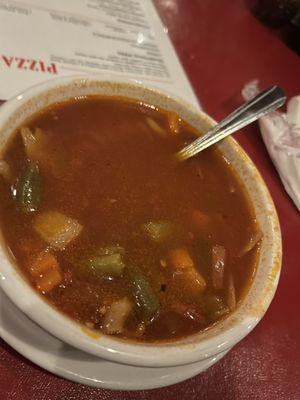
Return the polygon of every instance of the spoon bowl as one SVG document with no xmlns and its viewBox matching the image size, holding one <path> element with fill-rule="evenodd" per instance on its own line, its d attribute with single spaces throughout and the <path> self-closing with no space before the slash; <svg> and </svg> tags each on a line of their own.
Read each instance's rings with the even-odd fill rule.
<svg viewBox="0 0 300 400">
<path fill-rule="evenodd" d="M 282 89 L 276 86 L 273 86 L 261 92 L 252 99 L 244 104 L 234 111 L 215 126 L 204 135 L 192 142 L 177 153 L 176 156 L 181 162 L 193 156 L 235 132 L 250 124 L 266 114 L 273 111 L 285 104 L 286 98 Z"/>
</svg>

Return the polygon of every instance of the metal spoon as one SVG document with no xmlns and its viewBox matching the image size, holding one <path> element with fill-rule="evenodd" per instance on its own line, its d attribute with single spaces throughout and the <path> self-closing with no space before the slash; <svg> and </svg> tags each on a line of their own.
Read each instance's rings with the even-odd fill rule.
<svg viewBox="0 0 300 400">
<path fill-rule="evenodd" d="M 224 119 L 211 129 L 204 135 L 200 137 L 185 147 L 176 154 L 176 156 L 181 162 L 193 156 L 201 151 L 223 139 L 227 136 L 235 132 L 248 125 L 269 112 L 274 111 L 285 103 L 286 97 L 282 89 L 276 86 L 273 86 L 261 92 L 251 100 L 245 103 Z"/>
</svg>

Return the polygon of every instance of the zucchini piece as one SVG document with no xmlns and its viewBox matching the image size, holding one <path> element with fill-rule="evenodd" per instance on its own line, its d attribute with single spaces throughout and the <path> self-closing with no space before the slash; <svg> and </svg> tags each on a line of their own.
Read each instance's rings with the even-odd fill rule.
<svg viewBox="0 0 300 400">
<path fill-rule="evenodd" d="M 166 240 L 171 236 L 174 231 L 174 226 L 170 222 L 162 220 L 157 220 L 159 221 L 150 221 L 146 223 L 142 226 L 144 233 L 152 240 L 157 243 L 161 243 Z"/>
<path fill-rule="evenodd" d="M 120 253 L 116 253 L 110 254 L 99 255 L 92 257 L 88 260 L 86 264 L 87 268 L 91 270 L 95 275 L 109 278 L 114 277 L 118 277 L 122 275 L 125 267 L 125 265 L 122 260 L 122 257 Z"/>
<path fill-rule="evenodd" d="M 139 313 L 141 317 L 144 321 L 150 320 L 159 308 L 159 301 L 149 283 L 140 273 L 135 273 L 137 274 L 132 275 L 131 279 L 132 285 L 132 291 L 135 302 L 138 308 Z"/>
<path fill-rule="evenodd" d="M 36 163 L 30 162 L 25 169 L 22 174 L 17 181 L 15 188 L 15 199 L 17 203 L 19 208 L 24 212 L 28 213 L 37 211 L 39 207 L 41 200 L 42 184 L 41 177 L 39 171 L 38 165 Z"/>
<path fill-rule="evenodd" d="M 99 248 L 96 252 L 96 255 L 108 255 L 119 254 L 123 255 L 125 254 L 125 250 L 124 247 L 123 247 L 118 244 L 114 245 L 111 245 Z"/>
</svg>

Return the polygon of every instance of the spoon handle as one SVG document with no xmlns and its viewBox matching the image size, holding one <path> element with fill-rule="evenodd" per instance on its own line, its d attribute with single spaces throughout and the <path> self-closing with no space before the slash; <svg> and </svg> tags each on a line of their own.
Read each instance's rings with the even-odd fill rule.
<svg viewBox="0 0 300 400">
<path fill-rule="evenodd" d="M 221 140 L 227 136 L 248 125 L 269 112 L 274 111 L 285 103 L 286 97 L 282 89 L 276 86 L 273 86 L 261 92 L 251 100 L 245 103 L 211 129 L 204 135 L 200 137 L 178 152 L 175 156 L 181 161 L 183 161 Z"/>
</svg>

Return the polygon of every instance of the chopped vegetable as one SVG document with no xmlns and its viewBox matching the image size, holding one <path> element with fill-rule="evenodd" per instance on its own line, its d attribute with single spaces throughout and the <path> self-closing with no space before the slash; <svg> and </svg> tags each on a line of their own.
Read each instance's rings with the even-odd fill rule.
<svg viewBox="0 0 300 400">
<path fill-rule="evenodd" d="M 188 268 L 184 270 L 181 270 L 179 274 L 177 274 L 178 278 L 182 281 L 184 287 L 187 291 L 187 293 L 193 296 L 197 296 L 205 290 L 207 285 L 206 281 L 200 272 L 194 267 L 195 268 Z"/>
<path fill-rule="evenodd" d="M 228 276 L 227 287 L 227 304 L 230 310 L 231 311 L 235 310 L 237 302 L 236 298 L 236 294 L 233 276 L 231 272 L 230 272 Z"/>
<path fill-rule="evenodd" d="M 139 273 L 136 273 L 131 276 L 132 288 L 133 296 L 139 312 L 141 316 L 142 320 L 146 321 L 151 319 L 156 312 L 159 308 L 159 303 L 157 298 L 148 281 Z"/>
<path fill-rule="evenodd" d="M 203 298 L 204 304 L 204 308 L 205 312 L 209 317 L 210 319 L 214 321 L 218 319 L 229 312 L 228 308 L 224 303 L 223 299 L 219 296 L 215 295 L 207 295 L 207 296 Z"/>
<path fill-rule="evenodd" d="M 35 278 L 39 277 L 49 271 L 54 269 L 59 270 L 59 265 L 57 261 L 55 256 L 50 252 L 49 251 L 45 251 L 41 253 L 40 253 L 35 261 L 31 264 L 30 269 L 30 274 Z"/>
<path fill-rule="evenodd" d="M 212 248 L 212 283 L 215 289 L 218 290 L 222 289 L 223 285 L 226 256 L 226 251 L 224 247 L 219 245 L 214 245 Z"/>
<path fill-rule="evenodd" d="M 199 311 L 198 312 L 197 308 L 191 305 L 178 301 L 175 300 L 174 303 L 171 308 L 172 310 L 180 315 L 184 316 L 186 318 L 190 319 L 195 322 L 205 325 L 206 323 L 206 319 L 204 315 Z"/>
<path fill-rule="evenodd" d="M 62 276 L 59 265 L 55 256 L 47 250 L 39 254 L 35 261 L 30 265 L 30 273 L 34 280 L 39 291 L 43 293 L 47 293 L 48 292 L 60 284 L 62 280 Z"/>
<path fill-rule="evenodd" d="M 88 260 L 87 265 L 95 274 L 105 277 L 116 277 L 121 276 L 125 268 L 125 264 L 123 263 L 121 254 L 116 253 L 114 254 L 101 255 L 93 257 Z"/>
<path fill-rule="evenodd" d="M 42 155 L 43 151 L 43 145 L 44 145 L 46 141 L 46 137 L 44 133 L 40 128 L 36 128 L 33 132 L 30 128 L 26 127 L 21 127 L 20 132 L 28 158 L 33 161 L 36 161 L 40 159 Z"/>
<path fill-rule="evenodd" d="M 95 276 L 102 277 L 111 278 L 121 276 L 124 270 L 125 266 L 122 257 L 125 252 L 124 248 L 117 244 L 118 245 L 112 245 L 99 248 L 95 251 L 94 251 L 90 257 L 84 259 L 80 264 L 81 268 L 83 265 L 88 271 L 93 273 Z"/>
<path fill-rule="evenodd" d="M 114 245 L 112 245 L 99 248 L 96 253 L 98 254 L 96 255 L 105 255 L 122 254 L 122 256 L 125 252 L 125 251 L 124 247 L 123 247 L 118 244 Z"/>
<path fill-rule="evenodd" d="M 37 289 L 43 293 L 47 293 L 48 292 L 60 284 L 62 280 L 62 276 L 59 270 L 51 270 L 46 273 L 36 280 Z"/>
<path fill-rule="evenodd" d="M 4 181 L 10 182 L 12 178 L 11 170 L 10 167 L 6 161 L 2 160 L 0 160 L 0 175 L 6 180 Z"/>
<path fill-rule="evenodd" d="M 41 199 L 41 195 L 42 185 L 39 169 L 36 163 L 30 162 L 25 169 L 20 177 L 17 181 L 15 188 L 15 198 L 18 205 L 23 212 L 32 212 L 37 211 L 40 204 Z"/>
<path fill-rule="evenodd" d="M 176 113 L 171 111 L 169 111 L 168 114 L 168 122 L 171 133 L 176 134 L 178 134 L 180 129 L 180 119 Z"/>
<path fill-rule="evenodd" d="M 103 324 L 103 331 L 108 334 L 112 334 L 121 333 L 124 331 L 124 326 L 127 319 L 132 310 L 132 304 L 127 297 L 123 298 L 123 299 L 113 302 L 110 307 L 107 311 L 104 317 Z"/>
<path fill-rule="evenodd" d="M 35 147 L 37 141 L 36 140 L 35 136 L 30 128 L 26 127 L 21 127 L 20 132 L 26 151 L 28 157 L 31 158 L 32 149 Z"/>
<path fill-rule="evenodd" d="M 146 122 L 151 129 L 153 131 L 161 137 L 161 138 L 165 138 L 167 136 L 167 132 L 153 119 L 149 117 L 146 117 Z"/>
<path fill-rule="evenodd" d="M 210 218 L 207 214 L 199 210 L 194 210 L 192 214 L 192 222 L 193 226 L 198 232 L 202 232 L 206 231 L 209 227 L 211 219 Z"/>
<path fill-rule="evenodd" d="M 263 237 L 263 233 L 262 232 L 258 227 L 255 232 L 252 233 L 248 241 L 241 251 L 239 255 L 241 257 L 245 255 L 246 253 L 250 252 Z"/>
<path fill-rule="evenodd" d="M 166 240 L 171 236 L 174 231 L 174 226 L 170 222 L 161 220 L 157 220 L 159 221 L 151 221 L 143 225 L 143 229 L 146 235 L 150 238 L 155 242 L 160 243 Z"/>
<path fill-rule="evenodd" d="M 169 252 L 169 259 L 172 266 L 177 269 L 193 268 L 194 267 L 194 263 L 190 255 L 186 249 L 184 248 L 176 248 L 178 249 L 174 249 Z"/>
<path fill-rule="evenodd" d="M 53 248 L 57 250 L 62 250 L 81 233 L 82 227 L 80 223 L 74 219 L 56 211 L 48 211 L 40 214 L 35 218 L 34 224 L 34 228 L 39 235 Z"/>
<path fill-rule="evenodd" d="M 197 295 L 203 292 L 206 288 L 206 282 L 204 278 L 201 274 L 196 268 L 192 259 L 188 252 L 185 248 L 178 248 L 170 251 L 168 259 L 172 267 L 176 270 L 174 276 L 178 277 L 183 283 L 185 288 L 193 295 Z"/>
</svg>

